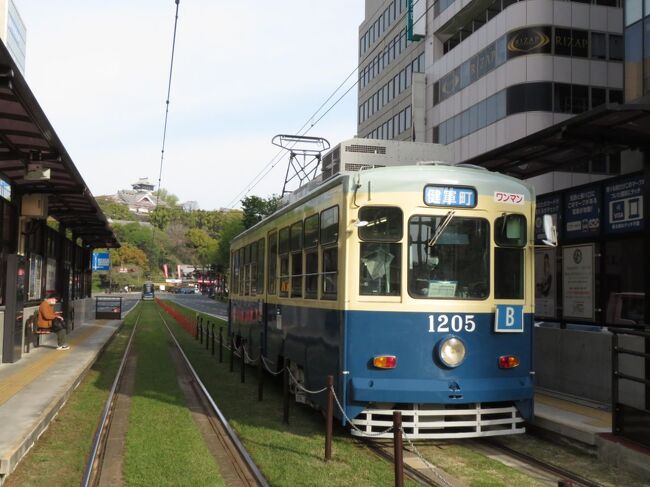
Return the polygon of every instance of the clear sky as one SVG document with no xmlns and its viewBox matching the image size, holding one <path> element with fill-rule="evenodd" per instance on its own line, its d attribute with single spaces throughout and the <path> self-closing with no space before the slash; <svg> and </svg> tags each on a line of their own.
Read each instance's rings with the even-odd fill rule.
<svg viewBox="0 0 650 487">
<path fill-rule="evenodd" d="M 295 133 L 345 78 L 357 67 L 358 25 L 363 21 L 364 0 L 180 0 L 179 20 L 162 186 L 183 200 L 196 200 L 203 210 L 229 206 L 277 153 L 270 139 L 278 133 Z M 157 184 L 175 7 L 174 0 L 14 0 L 27 27 L 27 82 L 94 195 L 111 194 L 128 187 L 139 177 L 148 177 Z M 332 145 L 355 135 L 357 91 L 355 87 L 309 134 L 327 138 Z M 287 164 L 285 156 L 267 177 L 249 193 L 265 197 L 281 191 Z"/>
</svg>

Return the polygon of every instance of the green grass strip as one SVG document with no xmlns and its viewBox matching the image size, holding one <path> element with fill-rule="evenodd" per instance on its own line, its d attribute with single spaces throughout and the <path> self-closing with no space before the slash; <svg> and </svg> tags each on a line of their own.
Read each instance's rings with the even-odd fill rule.
<svg viewBox="0 0 650 487">
<path fill-rule="evenodd" d="M 177 381 L 176 372 L 170 356 L 171 339 L 158 314 L 158 307 L 153 303 L 143 303 L 143 313 L 135 338 L 135 351 L 137 358 L 135 389 L 132 399 L 126 445 L 124 476 L 127 486 L 224 486 L 215 462 L 193 420 Z"/>
<path fill-rule="evenodd" d="M 389 486 L 394 484 L 393 469 L 392 465 L 378 458 L 361 446 L 342 428 L 336 428 L 333 444 L 333 461 L 324 462 L 324 431 L 325 423 L 322 414 L 306 406 L 291 403 L 290 425 L 282 424 L 283 414 L 281 388 L 267 376 L 263 402 L 257 402 L 257 386 L 256 371 L 249 366 L 245 385 L 240 383 L 239 362 L 235 363 L 235 373 L 228 372 L 228 352 L 224 352 L 224 364 L 219 364 L 215 353 L 215 357 L 169 317 L 165 316 L 169 323 L 174 323 L 174 331 L 185 352 L 218 405 L 265 476 L 272 486 Z M 196 312 L 167 301 L 191 318 L 195 318 Z M 405 485 L 417 485 L 407 480 Z M 208 317 L 211 323 L 219 320 Z"/>
<path fill-rule="evenodd" d="M 81 480 L 96 428 L 109 392 L 113 382 L 138 311 L 134 310 L 126 318 L 124 324 L 87 374 L 84 379 L 26 457 L 20 463 L 17 468 L 7 479 L 4 487 L 66 487 L 79 484 Z"/>
</svg>

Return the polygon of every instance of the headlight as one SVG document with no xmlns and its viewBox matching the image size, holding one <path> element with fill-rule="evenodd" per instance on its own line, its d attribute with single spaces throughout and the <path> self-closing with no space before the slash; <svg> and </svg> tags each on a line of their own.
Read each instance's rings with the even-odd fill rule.
<svg viewBox="0 0 650 487">
<path fill-rule="evenodd" d="M 451 368 L 459 366 L 464 360 L 466 353 L 465 345 L 459 338 L 451 337 L 440 342 L 439 347 L 439 357 L 443 364 Z"/>
</svg>

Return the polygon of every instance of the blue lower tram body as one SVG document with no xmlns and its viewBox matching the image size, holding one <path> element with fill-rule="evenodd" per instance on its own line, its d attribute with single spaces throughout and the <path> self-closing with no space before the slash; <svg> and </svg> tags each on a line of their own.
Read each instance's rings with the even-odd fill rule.
<svg viewBox="0 0 650 487">
<path fill-rule="evenodd" d="M 280 368 L 287 359 L 304 370 L 304 387 L 313 391 L 325 386 L 328 375 L 334 375 L 336 392 L 348 418 L 353 419 L 368 407 L 417 404 L 451 408 L 455 405 L 496 403 L 514 405 L 524 420 L 529 420 L 533 413 L 532 346 L 533 319 L 531 314 L 524 314 L 524 331 L 520 333 L 500 333 L 494 331 L 494 313 L 469 314 L 476 325 L 473 330 L 431 332 L 429 315 L 440 313 L 345 311 L 239 301 L 231 303 L 231 332 L 249 341 L 255 351 L 261 343 L 266 357 Z M 447 368 L 438 360 L 438 342 L 454 335 L 464 342 L 466 350 L 465 360 L 456 368 Z M 379 355 L 393 355 L 397 357 L 397 368 L 384 370 L 373 367 L 372 358 Z M 513 369 L 499 369 L 499 356 L 517 356 L 521 364 Z M 325 408 L 325 393 L 308 398 L 311 402 Z M 460 313 L 463 323 L 467 314 Z M 344 423 L 345 419 L 335 410 Z M 443 313 L 451 316 L 459 313 Z"/>
</svg>

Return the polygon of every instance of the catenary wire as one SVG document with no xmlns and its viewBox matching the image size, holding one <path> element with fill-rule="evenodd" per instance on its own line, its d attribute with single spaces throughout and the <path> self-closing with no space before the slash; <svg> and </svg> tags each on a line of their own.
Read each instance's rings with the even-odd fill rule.
<svg viewBox="0 0 650 487">
<path fill-rule="evenodd" d="M 333 109 L 359 82 L 359 78 L 315 121 L 311 125 L 309 121 L 313 120 L 318 113 L 335 95 L 344 85 L 374 53 L 383 44 L 377 43 L 364 58 L 345 79 L 320 106 L 312 116 L 308 118 L 301 128 L 297 132 L 298 135 L 305 135 Z M 241 198 L 246 196 L 249 193 L 270 173 L 280 161 L 279 157 L 290 148 L 283 148 L 265 165 L 244 189 L 237 194 L 230 202 L 228 207 L 233 208 Z M 424 17 L 434 5 L 432 2 L 418 18 L 413 20 L 414 25 Z M 396 22 L 390 30 L 392 30 L 400 25 Z M 310 126 L 302 133 L 300 133 L 308 124 Z M 416 5 L 420 0 L 416 0 L 412 5 Z M 383 45 L 382 50 L 388 48 Z M 382 9 L 380 8 L 375 13 Z"/>
<path fill-rule="evenodd" d="M 156 192 L 156 197 L 155 208 L 157 208 L 159 203 L 161 188 L 161 183 L 163 170 L 168 120 L 170 100 L 175 51 L 176 43 L 178 20 L 179 4 L 180 0 L 175 0 L 176 7 L 175 12 L 173 35 L 169 73 L 167 91 L 166 106 L 165 111 L 163 131 L 161 154 L 159 170 L 158 189 Z M 155 230 L 156 226 L 152 224 L 152 231 L 151 242 L 153 247 L 155 239 Z"/>
</svg>

